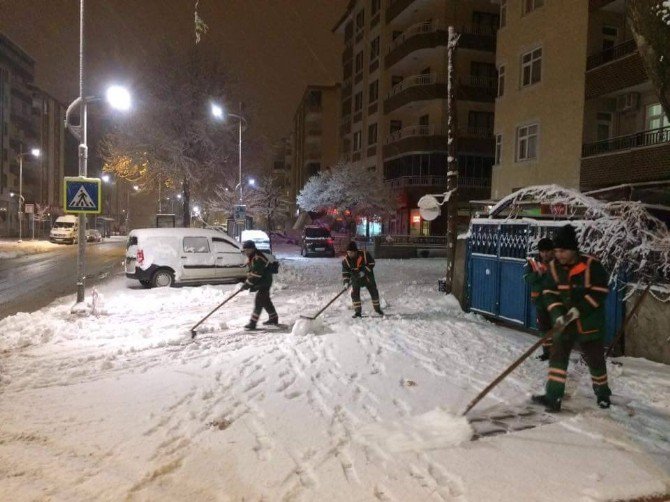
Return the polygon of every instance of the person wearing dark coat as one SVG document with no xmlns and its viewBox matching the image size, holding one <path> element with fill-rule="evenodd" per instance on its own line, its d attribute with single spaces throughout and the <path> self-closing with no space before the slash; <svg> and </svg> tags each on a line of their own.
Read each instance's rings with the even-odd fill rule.
<svg viewBox="0 0 670 502">
<path fill-rule="evenodd" d="M 342 262 L 342 276 L 344 285 L 351 286 L 351 296 L 355 312 L 353 317 L 358 318 L 362 317 L 362 306 L 360 294 L 361 287 L 367 288 L 372 299 L 374 311 L 380 315 L 383 315 L 380 305 L 379 295 L 373 270 L 375 265 L 375 261 L 367 251 L 362 251 L 358 250 L 356 243 L 352 241 L 348 246 L 346 255 Z"/>
</svg>

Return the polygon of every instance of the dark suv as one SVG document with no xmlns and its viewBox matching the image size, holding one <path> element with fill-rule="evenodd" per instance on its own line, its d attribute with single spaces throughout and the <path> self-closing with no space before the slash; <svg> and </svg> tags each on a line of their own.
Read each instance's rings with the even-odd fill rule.
<svg viewBox="0 0 670 502">
<path fill-rule="evenodd" d="M 326 228 L 318 226 L 306 226 L 302 232 L 301 245 L 301 255 L 306 257 L 312 255 L 321 255 L 335 257 L 334 241 L 329 230 Z"/>
</svg>

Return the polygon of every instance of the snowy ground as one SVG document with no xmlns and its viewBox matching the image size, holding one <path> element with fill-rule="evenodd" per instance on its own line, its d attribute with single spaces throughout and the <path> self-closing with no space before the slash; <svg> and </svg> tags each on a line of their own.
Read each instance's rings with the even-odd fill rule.
<svg viewBox="0 0 670 502">
<path fill-rule="evenodd" d="M 45 240 L 25 240 L 20 243 L 16 242 L 16 240 L 0 240 L 0 259 L 11 259 L 30 254 L 36 254 L 51 251 L 62 246 Z"/>
<path fill-rule="evenodd" d="M 243 293 L 211 319 L 193 343 L 188 328 L 236 288 L 232 285 L 143 290 L 120 276 L 99 289 L 98 317 L 72 318 L 69 303 L 57 302 L 35 314 L 20 314 L 0 320 L 0 500 L 317 500 L 594 501 L 624 499 L 666 493 L 670 484 L 670 368 L 641 359 L 621 358 L 610 368 L 613 391 L 622 404 L 608 411 L 596 410 L 586 380 L 565 407 L 575 412 L 562 414 L 556 423 L 470 442 L 460 420 L 453 418 L 494 377 L 534 340 L 528 335 L 498 327 L 474 315 L 460 312 L 453 299 L 436 293 L 436 279 L 444 267 L 443 260 L 379 260 L 376 271 L 389 316 L 352 321 L 348 298 L 336 303 L 305 337 L 284 333 L 247 333 L 240 330 L 250 313 L 253 298 Z M 313 312 L 341 287 L 337 259 L 306 259 L 284 255 L 273 296 L 282 322 L 290 324 L 301 314 Z M 521 367 L 472 412 L 500 402 L 521 403 L 542 387 L 547 364 L 532 359 Z M 372 310 L 364 292 L 364 310 Z"/>
</svg>

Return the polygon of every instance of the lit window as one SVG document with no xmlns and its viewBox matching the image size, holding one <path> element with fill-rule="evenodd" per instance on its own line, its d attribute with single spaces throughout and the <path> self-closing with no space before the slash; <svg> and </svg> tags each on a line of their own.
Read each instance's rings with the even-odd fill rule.
<svg viewBox="0 0 670 502">
<path fill-rule="evenodd" d="M 362 132 L 358 131 L 353 134 L 353 150 L 358 152 L 361 148 L 361 133 Z"/>
<path fill-rule="evenodd" d="M 521 85 L 523 87 L 531 85 L 540 82 L 541 78 L 542 58 L 542 48 L 538 48 L 522 55 L 522 62 Z"/>
<path fill-rule="evenodd" d="M 517 161 L 524 161 L 537 158 L 538 136 L 538 131 L 539 127 L 536 123 L 531 125 L 524 126 L 517 128 Z"/>
<path fill-rule="evenodd" d="M 652 130 L 666 127 L 670 125 L 668 118 L 664 113 L 661 104 L 658 103 L 647 106 L 646 115 L 647 120 L 646 121 L 647 130 Z"/>
</svg>

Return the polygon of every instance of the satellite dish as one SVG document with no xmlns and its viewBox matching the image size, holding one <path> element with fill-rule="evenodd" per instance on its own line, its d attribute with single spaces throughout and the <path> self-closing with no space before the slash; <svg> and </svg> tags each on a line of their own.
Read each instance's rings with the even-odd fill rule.
<svg viewBox="0 0 670 502">
<path fill-rule="evenodd" d="M 427 221 L 432 221 L 436 219 L 440 214 L 440 205 L 438 201 L 434 196 L 430 195 L 424 195 L 418 202 L 419 211 L 422 218 Z"/>
</svg>

